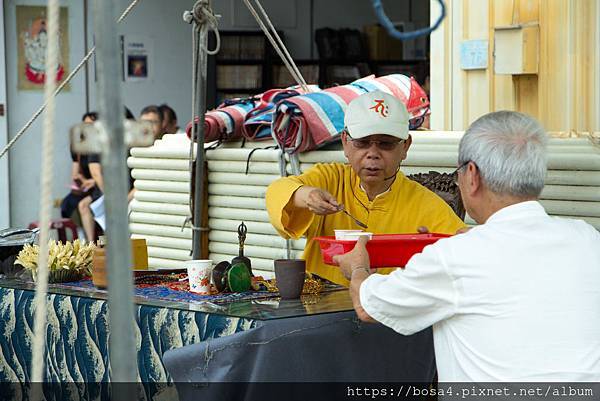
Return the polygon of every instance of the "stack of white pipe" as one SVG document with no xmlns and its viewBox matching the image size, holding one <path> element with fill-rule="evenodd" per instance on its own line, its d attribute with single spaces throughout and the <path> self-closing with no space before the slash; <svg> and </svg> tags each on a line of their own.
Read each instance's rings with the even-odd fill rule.
<svg viewBox="0 0 600 401">
<path fill-rule="evenodd" d="M 190 215 L 189 198 L 190 175 L 189 168 L 189 141 L 185 135 L 165 135 L 162 140 L 157 140 L 153 146 L 146 148 L 133 148 L 128 163 L 129 167 L 133 168 L 132 173 L 136 190 L 131 206 L 130 221 L 130 230 L 133 238 L 145 238 L 147 242 L 150 268 L 173 268 L 182 267 L 184 261 L 190 259 L 190 251 L 192 247 L 192 230 L 188 227 L 182 228 L 186 219 Z"/>
<path fill-rule="evenodd" d="M 248 155 L 254 149 L 274 145 L 268 142 L 248 143 L 241 149 L 241 143 L 228 144 L 207 152 L 209 183 L 209 254 L 214 261 L 230 260 L 238 254 L 237 227 L 243 220 L 248 228 L 244 254 L 252 259 L 253 268 L 268 277 L 273 268 L 272 259 L 288 257 L 285 240 L 278 235 L 269 222 L 264 199 L 267 186 L 280 176 L 279 151 L 275 149 L 262 149 L 254 151 L 247 166 Z M 150 268 L 181 266 L 181 262 L 190 258 L 192 232 L 190 228 L 180 229 L 189 213 L 189 174 L 188 170 L 189 140 L 182 136 L 166 136 L 152 147 L 133 149 L 129 163 L 133 170 L 137 190 L 132 207 L 130 225 L 133 236 L 146 238 L 149 246 Z M 549 172 L 541 199 L 549 214 L 583 219 L 600 229 L 600 149 L 586 138 L 552 138 L 549 144 Z M 413 132 L 413 144 L 401 170 L 406 174 L 434 171 L 451 172 L 456 168 L 458 143 L 463 133 L 449 132 Z M 338 146 L 331 150 L 319 150 L 299 155 L 300 167 L 303 172 L 318 162 L 346 162 L 343 153 Z M 299 257 L 305 245 L 304 239 L 291 242 L 291 257 Z M 286 163 L 287 172 L 292 173 L 291 165 Z M 467 218 L 468 224 L 474 224 L 473 219 Z"/>
<path fill-rule="evenodd" d="M 243 220 L 248 230 L 243 254 L 252 259 L 253 270 L 258 271 L 264 276 L 272 276 L 273 259 L 288 258 L 286 241 L 280 237 L 270 223 L 266 210 L 264 199 L 267 187 L 270 183 L 280 177 L 279 149 L 255 149 L 272 146 L 272 142 L 247 143 L 245 148 L 239 148 L 240 144 L 229 144 L 224 147 L 207 152 L 209 179 L 208 193 L 209 217 L 209 246 L 210 258 L 214 260 L 230 260 L 238 254 L 237 235 L 237 227 Z M 307 241 L 302 239 L 297 241 L 290 241 L 290 257 L 295 258 L 300 257 Z M 248 163 L 248 157 L 253 152 Z"/>
</svg>

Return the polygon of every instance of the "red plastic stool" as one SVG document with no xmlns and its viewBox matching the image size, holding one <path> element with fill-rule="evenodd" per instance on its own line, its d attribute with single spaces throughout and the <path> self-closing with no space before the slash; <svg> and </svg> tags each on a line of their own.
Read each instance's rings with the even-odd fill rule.
<svg viewBox="0 0 600 401">
<path fill-rule="evenodd" d="M 51 220 L 50 225 L 50 229 L 56 229 L 58 234 L 58 240 L 66 244 L 67 240 L 66 228 L 67 229 L 71 230 L 72 240 L 78 239 L 77 228 L 75 224 L 71 219 L 65 218 Z M 29 224 L 29 229 L 31 229 L 39 227 L 39 222 L 37 221 Z"/>
</svg>

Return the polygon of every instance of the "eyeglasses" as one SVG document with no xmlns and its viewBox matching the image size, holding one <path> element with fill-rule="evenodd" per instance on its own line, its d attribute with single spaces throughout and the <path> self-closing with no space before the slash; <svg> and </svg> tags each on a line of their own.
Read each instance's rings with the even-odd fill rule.
<svg viewBox="0 0 600 401">
<path fill-rule="evenodd" d="M 459 171 L 463 169 L 465 167 L 471 162 L 472 162 L 471 160 L 467 160 L 458 166 L 456 170 L 452 173 L 453 179 L 455 184 L 458 185 L 458 175 Z M 475 167 L 477 167 L 477 166 L 474 162 Z"/>
<path fill-rule="evenodd" d="M 404 140 L 374 140 L 359 138 L 361 139 L 353 139 L 346 130 L 346 135 L 354 147 L 354 148 L 363 150 L 371 147 L 371 144 L 375 144 L 377 148 L 383 151 L 390 151 L 395 150 L 398 145 L 404 142 Z"/>
</svg>

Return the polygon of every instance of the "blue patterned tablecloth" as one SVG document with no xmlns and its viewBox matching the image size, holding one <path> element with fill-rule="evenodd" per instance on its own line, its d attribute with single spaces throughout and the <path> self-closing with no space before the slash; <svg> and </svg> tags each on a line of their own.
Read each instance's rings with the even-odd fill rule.
<svg viewBox="0 0 600 401">
<path fill-rule="evenodd" d="M 134 288 L 134 295 L 138 297 L 154 300 L 160 300 L 182 302 L 194 304 L 195 303 L 201 303 L 208 301 L 217 304 L 229 303 L 246 300 L 274 298 L 280 297 L 278 292 L 256 291 L 250 291 L 238 293 L 222 293 L 207 295 L 203 295 L 187 291 L 174 290 L 163 285 L 140 286 L 136 285 Z M 107 293 L 106 290 L 97 289 L 90 278 L 78 281 L 56 284 L 52 285 L 56 288 L 62 288 L 82 290 L 92 290 L 103 293 Z"/>
<path fill-rule="evenodd" d="M 46 338 L 45 380 L 49 382 L 109 382 L 108 340 L 109 336 L 107 302 L 103 300 L 50 293 L 47 298 L 48 322 Z M 165 351 L 250 329 L 256 326 L 255 320 L 146 305 L 136 305 L 135 332 L 138 359 L 139 379 L 144 387 L 146 399 L 151 400 L 171 380 L 162 362 L 162 356 Z M 31 352 L 33 336 L 34 291 L 0 287 L 0 383 L 14 383 L 8 388 L 15 392 L 28 391 L 24 383 L 29 382 L 31 369 Z M 86 394 L 81 399 L 105 399 L 105 394 Z M 0 398 L 13 398 L 11 394 L 7 394 L 4 387 Z M 88 391 L 101 391 L 93 388 Z"/>
</svg>

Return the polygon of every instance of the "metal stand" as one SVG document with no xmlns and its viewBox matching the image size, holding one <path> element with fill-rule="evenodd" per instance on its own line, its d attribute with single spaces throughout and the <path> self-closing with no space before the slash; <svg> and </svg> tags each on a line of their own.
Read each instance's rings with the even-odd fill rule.
<svg viewBox="0 0 600 401">
<path fill-rule="evenodd" d="M 202 218 L 204 186 L 204 175 L 205 153 L 204 149 L 205 131 L 206 94 L 207 66 L 208 55 L 207 54 L 209 23 L 207 18 L 210 14 L 210 0 L 200 0 L 195 3 L 193 10 L 183 15 L 187 22 L 193 24 L 193 109 L 192 122 L 198 116 L 198 123 L 192 125 L 192 140 L 196 139 L 196 158 L 193 201 L 193 209 L 192 228 L 193 232 L 192 245 L 192 259 L 201 259 Z"/>
</svg>

